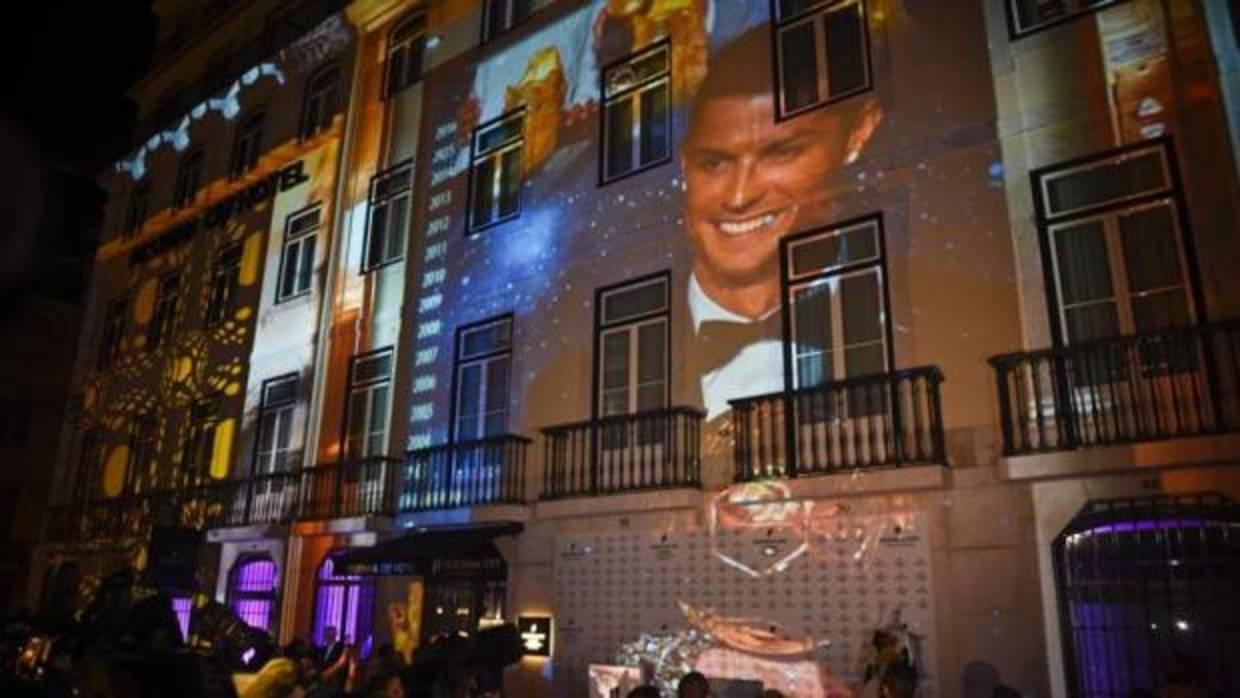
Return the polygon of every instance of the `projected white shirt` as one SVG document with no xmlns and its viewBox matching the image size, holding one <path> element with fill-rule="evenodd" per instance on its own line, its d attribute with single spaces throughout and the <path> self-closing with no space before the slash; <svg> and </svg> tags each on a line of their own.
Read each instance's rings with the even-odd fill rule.
<svg viewBox="0 0 1240 698">
<path fill-rule="evenodd" d="M 700 378 L 704 407 L 710 420 L 730 410 L 729 400 L 783 390 L 782 341 L 778 336 L 748 344 L 739 350 L 733 358 L 721 367 L 706 373 Z M 691 275 L 688 286 L 688 305 L 695 334 L 699 331 L 703 322 L 716 321 L 747 324 L 753 321 L 724 308 L 711 299 L 700 286 L 695 275 Z M 777 308 L 769 312 L 765 319 L 778 312 Z"/>
</svg>

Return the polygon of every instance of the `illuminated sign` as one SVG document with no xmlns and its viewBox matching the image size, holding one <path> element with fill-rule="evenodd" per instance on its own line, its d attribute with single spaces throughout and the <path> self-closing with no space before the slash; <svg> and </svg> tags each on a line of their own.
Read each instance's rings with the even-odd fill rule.
<svg viewBox="0 0 1240 698">
<path fill-rule="evenodd" d="M 548 616 L 520 616 L 518 620 L 518 630 L 524 655 L 546 657 L 550 656 L 552 637 L 552 618 Z"/>
<path fill-rule="evenodd" d="M 135 249 L 130 256 L 130 265 L 136 265 L 158 256 L 190 240 L 200 230 L 220 227 L 237 215 L 246 212 L 279 193 L 287 191 L 309 180 L 309 176 L 305 173 L 303 160 L 292 163 L 212 206 L 203 214 L 177 226 L 167 233 Z"/>
</svg>

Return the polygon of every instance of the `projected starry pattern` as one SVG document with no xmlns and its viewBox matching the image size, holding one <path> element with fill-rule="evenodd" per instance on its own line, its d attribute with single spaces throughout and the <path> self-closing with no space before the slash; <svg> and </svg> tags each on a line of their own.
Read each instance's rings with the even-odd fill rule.
<svg viewBox="0 0 1240 698">
<path fill-rule="evenodd" d="M 934 667 L 932 592 L 929 542 L 923 537 L 924 516 L 907 515 L 844 515 L 811 527 L 809 553 L 791 562 L 783 573 L 759 577 L 744 574 L 721 561 L 712 547 L 738 558 L 769 555 L 794 545 L 785 532 L 759 529 L 722 531 L 713 545 L 707 532 L 632 532 L 562 537 L 557 541 L 554 594 L 558 641 L 555 648 L 556 696 L 581 695 L 589 663 L 609 664 L 624 645 L 644 635 L 672 635 L 690 629 L 679 603 L 722 615 L 758 619 L 814 638 L 820 645 L 814 657 L 836 677 L 858 684 L 871 633 L 898 617 L 920 641 L 919 653 L 923 667 Z M 927 677 L 925 695 L 934 695 L 934 677 Z"/>
</svg>

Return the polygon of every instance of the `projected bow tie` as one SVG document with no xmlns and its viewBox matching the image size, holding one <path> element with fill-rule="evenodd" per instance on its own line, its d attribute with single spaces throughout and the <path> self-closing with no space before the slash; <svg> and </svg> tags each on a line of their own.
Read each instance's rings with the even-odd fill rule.
<svg viewBox="0 0 1240 698">
<path fill-rule="evenodd" d="M 695 354 L 694 359 L 700 364 L 703 375 L 729 364 L 743 348 L 764 340 L 779 340 L 781 336 L 781 327 L 779 313 L 773 313 L 766 318 L 752 322 L 737 322 L 718 320 L 705 321 L 700 325 L 693 344 Z"/>
</svg>

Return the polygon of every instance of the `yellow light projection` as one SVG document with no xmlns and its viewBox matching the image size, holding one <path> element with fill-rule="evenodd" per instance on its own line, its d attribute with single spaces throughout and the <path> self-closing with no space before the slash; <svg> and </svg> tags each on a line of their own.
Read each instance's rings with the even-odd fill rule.
<svg viewBox="0 0 1240 698">
<path fill-rule="evenodd" d="M 146 280 L 140 287 L 134 299 L 133 308 L 133 316 L 136 323 L 140 325 L 146 325 L 152 318 L 158 283 L 157 277 Z"/>
<path fill-rule="evenodd" d="M 216 427 L 214 435 L 214 444 L 209 472 L 212 479 L 225 479 L 229 475 L 231 451 L 234 435 L 236 420 L 232 418 L 227 418 L 220 422 Z"/>
<path fill-rule="evenodd" d="M 259 235 L 249 235 L 244 242 L 243 254 L 240 273 L 240 285 L 245 286 L 251 286 L 255 284 L 258 278 L 263 259 L 263 237 Z"/>
<path fill-rule="evenodd" d="M 123 444 L 112 448 L 105 463 L 103 478 L 103 485 L 104 493 L 108 498 L 119 496 L 123 490 L 127 466 L 129 459 L 129 448 Z"/>
</svg>

